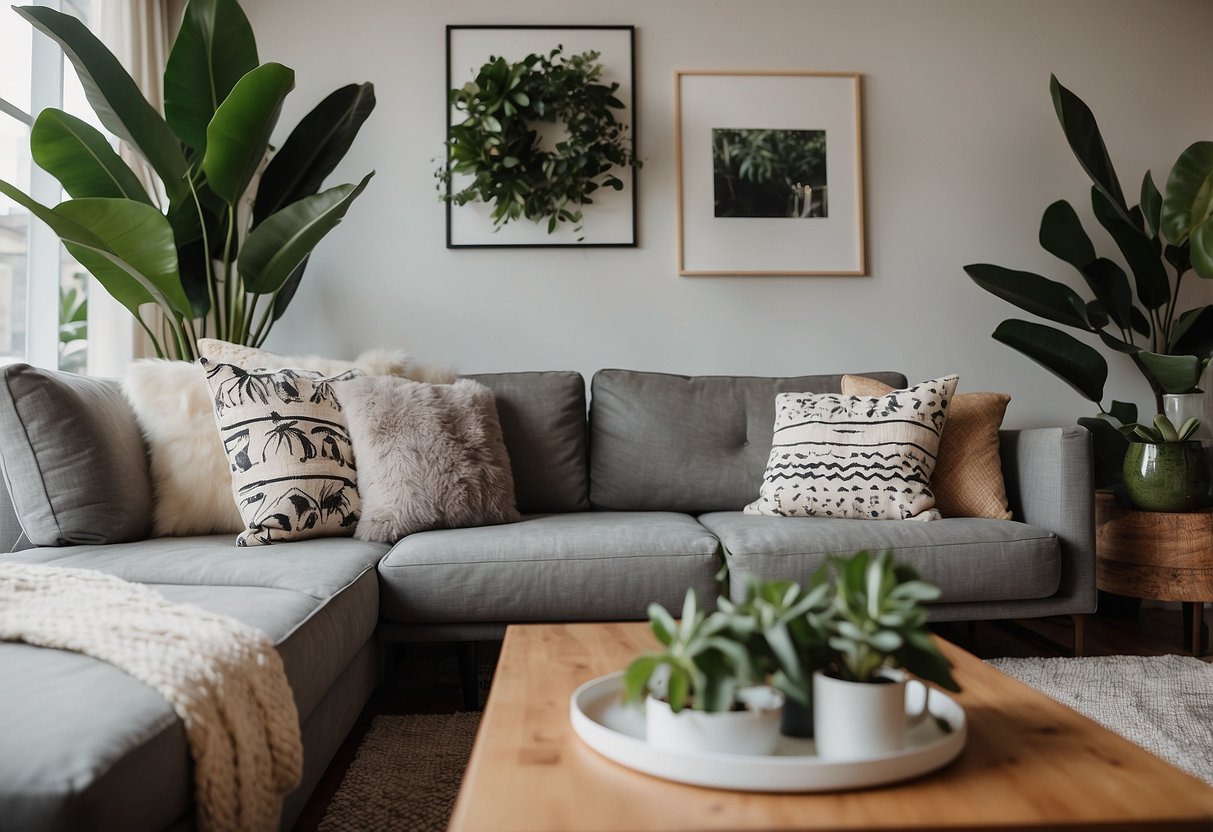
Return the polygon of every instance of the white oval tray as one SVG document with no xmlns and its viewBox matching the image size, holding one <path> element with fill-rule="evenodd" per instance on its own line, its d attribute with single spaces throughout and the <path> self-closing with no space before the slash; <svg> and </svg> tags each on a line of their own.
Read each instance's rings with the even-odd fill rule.
<svg viewBox="0 0 1213 832">
<path fill-rule="evenodd" d="M 967 735 L 965 712 L 954 699 L 935 689 L 930 694 L 930 713 L 950 724 L 952 731 L 946 734 L 929 718 L 908 732 L 906 749 L 856 761 L 827 761 L 816 756 L 813 740 L 782 737 L 774 755 L 768 756 L 674 752 L 650 747 L 645 740 L 645 717 L 643 708 L 622 704 L 620 672 L 584 683 L 571 695 L 570 712 L 574 732 L 594 750 L 617 763 L 657 777 L 702 786 L 755 792 L 807 792 L 840 790 L 875 786 L 919 776 L 948 764 L 963 750 Z M 914 685 L 907 697 L 907 709 L 916 713 L 921 706 L 922 686 Z"/>
</svg>

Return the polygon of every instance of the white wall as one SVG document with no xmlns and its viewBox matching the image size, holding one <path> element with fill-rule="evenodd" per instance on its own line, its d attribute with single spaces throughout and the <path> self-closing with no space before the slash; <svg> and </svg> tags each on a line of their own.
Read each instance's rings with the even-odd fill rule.
<svg viewBox="0 0 1213 832">
<path fill-rule="evenodd" d="M 1072 278 L 1035 243 L 1040 214 L 1054 199 L 1067 198 L 1079 208 L 1094 238 L 1103 235 L 1090 216 L 1088 186 L 1057 125 L 1047 87 L 1051 70 L 1094 109 L 1131 198 L 1146 167 L 1162 182 L 1176 156 L 1191 141 L 1213 137 L 1212 3 L 1195 0 L 915 0 L 752 0 L 748 3 L 688 0 L 381 2 L 365 0 L 245 0 L 265 60 L 278 60 L 297 69 L 297 87 L 284 112 L 280 137 L 318 100 L 341 83 L 375 82 L 379 105 L 332 182 L 353 181 L 372 167 L 379 172 L 340 228 L 318 248 L 297 298 L 269 341 L 270 348 L 348 356 L 371 346 L 398 347 L 467 372 L 523 369 L 624 367 L 678 372 L 779 375 L 892 368 L 915 380 L 956 371 L 963 390 L 994 389 L 1011 393 L 1010 426 L 1070 423 L 1093 408 L 1054 377 L 990 338 L 990 331 L 1015 310 L 975 287 L 960 268 L 968 262 L 990 262 Z M 640 246 L 635 249 L 557 250 L 447 250 L 432 173 L 443 151 L 445 24 L 631 24 L 636 25 L 640 171 Z M 676 276 L 672 74 L 691 68 L 840 70 L 863 72 L 868 259 L 870 277 L 690 278 Z M 1147 389 L 1127 360 L 1115 356 L 1107 396 L 1149 402 Z M 1213 283 L 1192 286 L 1191 302 L 1213 302 Z"/>
</svg>

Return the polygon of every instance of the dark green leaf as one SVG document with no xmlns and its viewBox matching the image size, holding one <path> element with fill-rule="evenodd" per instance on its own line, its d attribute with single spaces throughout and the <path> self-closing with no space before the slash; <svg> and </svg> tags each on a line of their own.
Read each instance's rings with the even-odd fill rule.
<svg viewBox="0 0 1213 832">
<path fill-rule="evenodd" d="M 1123 479 L 1122 471 L 1124 455 L 1129 441 L 1113 426 L 1103 418 L 1082 417 L 1077 422 L 1091 433 L 1094 453 L 1094 474 L 1096 487 L 1110 487 L 1120 484 Z"/>
<path fill-rule="evenodd" d="M 1088 286 L 1109 316 L 1121 329 L 1129 329 L 1132 324 L 1132 291 L 1127 277 L 1120 266 L 1107 258 L 1099 257 L 1092 261 L 1081 271 Z"/>
<path fill-rule="evenodd" d="M 1153 330 L 1151 324 L 1146 316 L 1138 307 L 1134 306 L 1131 311 L 1131 326 L 1134 331 L 1146 337 L 1150 337 Z"/>
<path fill-rule="evenodd" d="M 1204 365 L 1201 359 L 1193 355 L 1168 355 L 1142 350 L 1137 356 L 1164 393 L 1177 394 L 1190 393 L 1197 389 Z"/>
<path fill-rule="evenodd" d="M 1102 330 L 1097 333 L 1099 337 L 1105 345 L 1114 350 L 1123 353 L 1133 355 L 1140 351 L 1141 347 L 1126 341 L 1121 338 L 1110 334 L 1106 330 Z"/>
<path fill-rule="evenodd" d="M 1097 403 L 1101 401 L 1108 370 L 1106 361 L 1097 351 L 1068 334 L 1045 325 L 1012 319 L 1001 323 L 993 334 L 994 339 L 1017 350 L 1052 372 L 1084 397 Z"/>
<path fill-rule="evenodd" d="M 625 671 L 622 678 L 624 698 L 624 702 L 634 702 L 644 698 L 649 680 L 659 663 L 659 657 L 652 655 L 645 655 L 634 660 Z"/>
<path fill-rule="evenodd" d="M 170 53 L 164 75 L 164 109 L 167 122 L 181 140 L 201 154 L 206 150 L 207 128 L 217 109 L 241 78 L 259 65 L 255 39 L 247 18 L 236 0 L 190 0 L 186 4 L 180 28 Z"/>
<path fill-rule="evenodd" d="M 1152 238 L 1158 236 L 1161 226 L 1162 197 L 1153 180 L 1151 172 L 1147 171 L 1143 178 L 1140 197 L 1140 207 L 1147 227 Z"/>
<path fill-rule="evenodd" d="M 325 235 L 338 225 L 352 203 L 362 192 L 373 175 L 372 171 L 357 185 L 342 185 L 297 201 L 271 216 L 251 232 L 240 249 L 238 267 L 246 291 L 257 294 L 272 293 L 281 287 Z"/>
<path fill-rule="evenodd" d="M 1137 421 L 1138 417 L 1138 409 L 1136 403 L 1130 403 L 1114 400 L 1110 406 L 1109 414 L 1123 424 L 1129 424 Z"/>
<path fill-rule="evenodd" d="M 1158 244 L 1137 228 L 1122 219 L 1114 207 L 1099 189 L 1093 188 L 1091 192 L 1094 212 L 1098 220 L 1113 238 L 1126 260 L 1134 276 L 1138 298 L 1147 309 L 1157 309 L 1169 302 L 1171 293 L 1169 279 L 1162 261 Z"/>
<path fill-rule="evenodd" d="M 1097 329 L 1101 329 L 1109 323 L 1110 319 L 1104 306 L 1098 300 L 1094 300 L 1087 303 L 1086 308 L 1086 316 L 1091 326 Z"/>
<path fill-rule="evenodd" d="M 1195 228 L 1190 235 L 1190 254 L 1192 265 L 1199 276 L 1208 279 L 1213 279 L 1213 218 L 1209 218 Z"/>
<path fill-rule="evenodd" d="M 1066 200 L 1060 200 L 1048 206 L 1042 217 L 1039 233 L 1040 244 L 1047 251 L 1081 271 L 1096 258 L 1094 247 L 1073 207 Z"/>
<path fill-rule="evenodd" d="M 256 226 L 271 214 L 299 199 L 319 192 L 324 180 L 344 157 L 376 103 L 373 85 L 366 83 L 359 85 L 351 84 L 334 91 L 302 119 L 270 161 L 261 179 L 254 204 L 253 221 Z"/>
<path fill-rule="evenodd" d="M 207 145 L 202 165 L 211 189 L 229 204 L 234 204 L 240 199 L 265 155 L 271 133 L 277 121 L 285 97 L 294 86 L 294 72 L 281 64 L 267 63 L 244 75 L 217 109 L 207 129 Z"/>
<path fill-rule="evenodd" d="M 1213 141 L 1199 141 L 1189 146 L 1178 158 L 1169 175 L 1162 204 L 1161 221 L 1163 233 L 1171 243 L 1180 244 L 1213 214 Z"/>
<path fill-rule="evenodd" d="M 965 271 L 978 286 L 1026 311 L 1049 320 L 1086 330 L 1090 330 L 1085 315 L 1085 303 L 1069 286 L 1033 273 L 1013 270 L 990 264 L 972 264 L 964 267 Z"/>
<path fill-rule="evenodd" d="M 84 121 L 58 109 L 48 108 L 39 113 L 30 134 L 31 153 L 35 163 L 56 177 L 70 197 L 123 197 L 152 205 L 146 192 L 130 168 L 116 153 L 102 134 Z"/>
<path fill-rule="evenodd" d="M 299 265 L 279 290 L 274 299 L 274 305 L 271 320 L 276 321 L 281 318 L 296 293 L 310 258 L 305 258 Z"/>
<path fill-rule="evenodd" d="M 1096 186 L 1108 199 L 1117 213 L 1126 223 L 1130 222 L 1127 205 L 1115 171 L 1093 114 L 1084 102 L 1068 89 L 1059 83 L 1055 76 L 1051 76 L 1050 89 L 1056 113 L 1067 140 L 1078 161 Z"/>
<path fill-rule="evenodd" d="M 1172 332 L 1170 350 L 1173 354 L 1188 354 L 1203 357 L 1213 356 L 1213 304 L 1189 310 L 1181 315 L 1177 321 Z"/>
<path fill-rule="evenodd" d="M 145 98 L 131 77 L 112 54 L 78 19 L 44 6 L 14 7 L 18 13 L 58 43 L 76 70 L 87 99 L 105 128 L 127 142 L 145 158 L 160 177 L 170 200 L 177 201 L 185 194 L 186 161 L 176 137 L 160 115 Z"/>
</svg>

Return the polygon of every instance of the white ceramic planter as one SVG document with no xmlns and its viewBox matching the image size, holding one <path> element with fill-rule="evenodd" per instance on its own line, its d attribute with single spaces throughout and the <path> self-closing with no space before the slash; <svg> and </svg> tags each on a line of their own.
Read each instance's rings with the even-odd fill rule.
<svg viewBox="0 0 1213 832">
<path fill-rule="evenodd" d="M 714 713 L 685 709 L 675 714 L 667 702 L 649 696 L 646 700 L 646 740 L 653 748 L 684 753 L 722 753 L 746 755 L 769 755 L 775 752 L 780 736 L 780 723 L 784 699 L 783 694 L 769 687 L 753 687 L 740 691 L 737 698 L 747 706 L 746 710 Z"/>
<path fill-rule="evenodd" d="M 925 686 L 917 680 L 909 679 L 900 671 L 882 671 L 885 682 L 858 683 L 836 679 L 819 672 L 814 674 L 814 726 L 817 752 L 823 759 L 840 760 L 858 760 L 898 751 L 905 747 L 908 728 L 926 718 L 928 693 L 922 695 L 922 709 L 912 715 L 907 714 L 907 683 Z"/>
</svg>

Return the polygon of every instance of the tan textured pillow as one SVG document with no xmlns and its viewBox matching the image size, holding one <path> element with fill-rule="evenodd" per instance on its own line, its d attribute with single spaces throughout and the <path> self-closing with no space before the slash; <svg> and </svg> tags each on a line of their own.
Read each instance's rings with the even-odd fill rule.
<svg viewBox="0 0 1213 832">
<path fill-rule="evenodd" d="M 434 385 L 389 377 L 367 377 L 343 383 L 340 392 L 352 442 L 359 459 L 359 486 L 363 511 L 355 533 L 358 539 L 392 543 L 411 533 L 431 529 L 468 527 L 516 522 L 519 518 L 509 457 L 503 440 L 493 393 L 486 387 L 466 378 L 449 385 Z"/>
<path fill-rule="evenodd" d="M 246 528 L 237 537 L 236 546 L 253 546 L 325 536 L 352 535 L 359 516 L 360 505 L 354 456 L 337 388 L 358 375 L 354 370 L 329 378 L 310 371 L 281 370 L 275 371 L 250 370 L 201 358 L 214 405 L 214 418 L 232 473 L 232 492 Z"/>
<path fill-rule="evenodd" d="M 1000 393 L 977 392 L 957 394 L 953 397 L 946 426 L 941 439 L 936 467 L 929 485 L 935 495 L 935 506 L 944 517 L 975 517 L 1007 520 L 1011 519 L 1001 467 L 998 434 L 1010 396 Z M 842 394 L 849 396 L 879 396 L 894 390 L 889 385 L 861 376 L 843 375 Z"/>
</svg>

